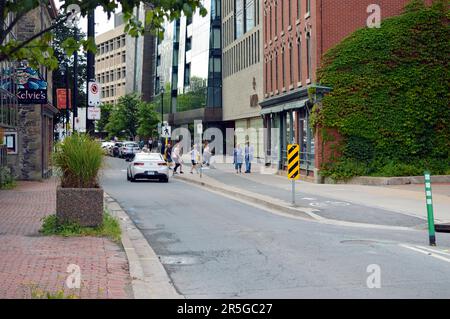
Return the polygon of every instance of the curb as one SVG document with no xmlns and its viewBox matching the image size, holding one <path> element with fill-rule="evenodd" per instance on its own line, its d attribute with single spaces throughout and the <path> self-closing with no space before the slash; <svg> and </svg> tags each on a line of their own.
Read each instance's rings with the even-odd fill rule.
<svg viewBox="0 0 450 319">
<path fill-rule="evenodd" d="M 289 204 L 284 201 L 257 194 L 240 189 L 233 188 L 224 184 L 220 186 L 220 182 L 213 182 L 217 185 L 203 181 L 197 180 L 178 175 L 177 175 L 176 179 L 206 188 L 206 189 L 230 196 L 239 200 L 244 200 L 256 205 L 262 206 L 265 208 L 281 212 L 296 218 L 333 225 L 352 227 L 358 227 L 376 229 L 382 229 L 408 231 L 421 230 L 416 227 L 397 226 L 384 225 L 344 221 L 326 218 L 313 213 L 318 210 L 307 207 L 301 207 L 289 206 Z"/>
<path fill-rule="evenodd" d="M 111 215 L 117 218 L 120 224 L 122 232 L 121 241 L 127 256 L 128 261 L 134 299 L 184 299 L 184 297 L 177 292 L 171 280 L 165 270 L 158 257 L 148 243 L 141 232 L 117 202 L 105 192 L 104 199 L 105 205 Z"/>
</svg>

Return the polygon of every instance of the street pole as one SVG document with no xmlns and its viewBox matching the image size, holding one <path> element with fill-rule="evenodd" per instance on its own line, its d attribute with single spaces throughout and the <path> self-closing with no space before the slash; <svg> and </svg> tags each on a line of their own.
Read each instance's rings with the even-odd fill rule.
<svg viewBox="0 0 450 319">
<path fill-rule="evenodd" d="M 78 52 L 79 51 L 75 50 L 74 55 L 73 76 L 73 96 L 72 103 L 73 119 L 72 129 L 74 133 L 76 131 L 75 126 L 75 120 L 78 116 L 78 107 L 77 103 L 78 93 L 78 63 Z M 77 27 L 76 29 L 75 27 L 75 40 L 78 41 Z"/>
<path fill-rule="evenodd" d="M 429 171 L 425 171 L 424 175 L 425 183 L 426 202 L 427 210 L 428 225 L 429 235 L 429 242 L 430 246 L 436 246 L 435 228 L 434 221 L 433 205 L 432 200 L 431 180 L 431 176 Z"/>
<path fill-rule="evenodd" d="M 65 111 L 66 119 L 66 127 L 65 125 L 66 136 L 70 135 L 69 134 L 70 115 L 69 102 L 69 67 L 67 63 L 65 76 L 66 98 L 66 113 Z"/>
<path fill-rule="evenodd" d="M 89 51 L 87 53 L 87 83 L 86 87 L 88 90 L 89 82 L 95 80 L 95 56 L 93 52 Z M 88 12 L 87 25 L 88 23 L 87 30 L 87 34 L 88 38 L 95 42 L 95 13 L 94 8 Z M 86 133 L 92 136 L 94 135 L 94 122 L 88 119 L 89 96 L 89 92 L 87 92 L 86 97 L 87 98 L 86 105 Z"/>
</svg>

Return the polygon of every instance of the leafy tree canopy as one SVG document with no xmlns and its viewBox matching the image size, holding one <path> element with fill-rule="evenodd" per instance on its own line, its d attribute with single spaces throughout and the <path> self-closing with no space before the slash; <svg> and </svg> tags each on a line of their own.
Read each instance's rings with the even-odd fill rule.
<svg viewBox="0 0 450 319">
<path fill-rule="evenodd" d="M 407 8 L 404 14 L 384 20 L 380 28 L 366 28 L 358 30 L 324 55 L 322 67 L 318 72 L 321 84 L 333 87 L 333 91 L 325 97 L 321 107 L 317 106 L 313 109 L 312 126 L 336 128 L 343 138 L 339 152 L 343 156 L 338 156 L 322 166 L 322 173 L 336 178 L 346 178 L 356 175 L 422 175 L 424 169 L 429 169 L 435 174 L 450 173 L 450 124 L 449 91 L 450 75 L 449 68 L 450 44 L 447 0 L 436 0 L 431 7 L 426 7 L 421 0 L 414 0 Z"/>
</svg>

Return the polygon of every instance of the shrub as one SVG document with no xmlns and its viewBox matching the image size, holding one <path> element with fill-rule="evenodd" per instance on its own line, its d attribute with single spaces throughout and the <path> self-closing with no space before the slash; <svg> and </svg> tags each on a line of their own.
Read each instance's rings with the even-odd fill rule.
<svg viewBox="0 0 450 319">
<path fill-rule="evenodd" d="M 86 236 L 90 236 L 107 237 L 116 242 L 120 242 L 121 236 L 121 231 L 119 223 L 116 218 L 112 217 L 109 213 L 105 212 L 103 218 L 103 222 L 101 226 L 95 227 L 83 227 L 75 223 L 68 223 L 60 224 L 57 219 L 56 215 L 50 215 L 43 218 L 43 224 L 40 232 L 45 235 L 58 235 L 66 237 Z"/>
<path fill-rule="evenodd" d="M 0 167 L 0 189 L 11 189 L 15 187 L 16 183 L 14 177 L 9 169 L 5 167 Z"/>
<path fill-rule="evenodd" d="M 95 188 L 99 187 L 98 180 L 98 174 L 102 165 L 104 152 L 99 144 L 87 135 L 83 134 L 73 134 L 73 135 L 66 137 L 61 143 L 57 144 L 55 153 L 54 154 L 54 165 L 61 170 L 61 186 L 65 188 Z"/>
</svg>

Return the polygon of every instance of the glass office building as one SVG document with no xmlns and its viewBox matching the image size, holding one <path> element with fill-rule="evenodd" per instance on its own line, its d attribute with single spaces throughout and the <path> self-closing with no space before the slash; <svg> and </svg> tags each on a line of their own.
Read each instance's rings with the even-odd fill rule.
<svg viewBox="0 0 450 319">
<path fill-rule="evenodd" d="M 203 5 L 208 9 L 208 13 L 204 18 L 199 14 L 198 10 L 190 17 L 183 16 L 175 21 L 165 23 L 164 39 L 158 39 L 156 61 L 155 95 L 161 94 L 163 88 L 164 94 L 161 99 L 164 111 L 164 119 L 174 126 L 190 124 L 195 120 L 201 120 L 205 123 L 219 123 L 222 119 L 222 76 L 221 53 L 221 0 L 206 0 Z"/>
</svg>

